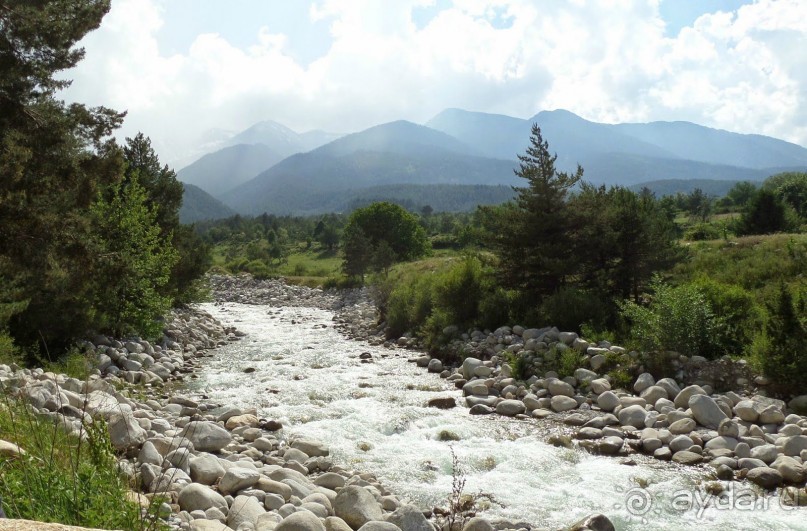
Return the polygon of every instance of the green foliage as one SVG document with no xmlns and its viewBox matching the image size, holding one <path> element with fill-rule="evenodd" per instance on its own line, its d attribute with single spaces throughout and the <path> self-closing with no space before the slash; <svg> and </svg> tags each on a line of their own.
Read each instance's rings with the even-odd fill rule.
<svg viewBox="0 0 807 531">
<path fill-rule="evenodd" d="M 604 327 L 615 310 L 610 301 L 603 300 L 601 295 L 583 290 L 575 287 L 564 287 L 542 301 L 540 311 L 544 317 L 543 322 L 551 323 L 562 330 L 581 332 L 583 322 L 593 323 L 597 327 Z"/>
<path fill-rule="evenodd" d="M 734 185 L 729 191 L 726 196 L 732 206 L 737 207 L 741 209 L 744 208 L 756 193 L 757 189 L 756 185 L 750 182 L 742 181 Z"/>
<path fill-rule="evenodd" d="M 807 220 L 807 173 L 801 172 L 784 172 L 770 177 L 763 183 L 763 188 L 773 191 L 777 195 L 786 203 L 790 205 L 802 219 Z"/>
<path fill-rule="evenodd" d="M 525 381 L 531 376 L 532 369 L 529 364 L 525 356 L 521 353 L 506 353 L 507 360 L 511 367 L 512 371 L 512 375 L 516 380 Z"/>
<path fill-rule="evenodd" d="M 170 170 L 161 167 L 146 137 L 139 135 L 121 149 L 110 136 L 123 120 L 123 115 L 106 108 L 88 108 L 80 104 L 65 105 L 53 95 L 71 82 L 58 73 L 76 65 L 84 51 L 74 46 L 88 32 L 97 27 L 110 6 L 107 0 L 55 0 L 47 2 L 5 2 L 0 10 L 0 64 L 4 73 L 0 82 L 0 287 L 0 331 L 7 331 L 19 346 L 38 344 L 55 352 L 90 330 L 156 332 L 154 317 L 173 300 L 182 298 L 190 281 L 201 274 L 200 267 L 189 266 L 171 272 L 176 263 L 174 246 L 182 188 Z M 138 296 L 145 307 L 142 311 L 133 307 Z M 199 254 L 199 246 L 184 246 Z"/>
<path fill-rule="evenodd" d="M 568 266 L 574 261 L 573 248 L 567 240 L 573 226 L 573 220 L 567 207 L 568 193 L 582 178 L 583 169 L 579 167 L 574 174 L 557 171 L 555 167 L 557 156 L 550 154 L 548 144 L 543 138 L 539 127 L 533 123 L 529 145 L 525 155 L 519 155 L 520 164 L 516 175 L 527 180 L 527 187 L 516 188 L 517 196 L 515 202 L 497 207 L 480 207 L 482 224 L 486 231 L 488 244 L 500 259 L 497 274 L 502 287 L 521 290 L 528 296 L 538 298 L 555 292 L 572 272 Z"/>
<path fill-rule="evenodd" d="M 673 350 L 689 356 L 696 355 L 707 357 L 714 357 L 723 353 L 717 340 L 722 322 L 713 312 L 709 303 L 702 291 L 690 284 L 674 287 L 664 283 L 658 277 L 650 283 L 653 294 L 649 304 L 641 305 L 628 300 L 620 304 L 623 317 L 629 322 L 630 334 L 646 351 Z"/>
<path fill-rule="evenodd" d="M 81 352 L 76 348 L 72 348 L 57 360 L 53 361 L 43 361 L 41 364 L 44 370 L 58 374 L 64 374 L 68 376 L 82 381 L 86 381 L 92 373 L 95 365 L 89 357 Z"/>
<path fill-rule="evenodd" d="M 715 240 L 725 236 L 725 232 L 718 226 L 712 223 L 696 223 L 687 229 L 684 234 L 684 239 L 692 241 Z"/>
<path fill-rule="evenodd" d="M 803 307 L 803 301 L 794 301 L 793 295 L 784 283 L 780 283 L 777 299 L 769 306 L 769 316 L 763 333 L 759 334 L 753 343 L 752 352 L 758 364 L 780 392 L 790 395 L 803 394 L 807 377 L 807 354 L 804 349 L 804 345 L 807 340 L 807 325 L 804 313 L 797 313 L 797 307 Z"/>
<path fill-rule="evenodd" d="M 788 214 L 788 208 L 782 199 L 773 191 L 763 188 L 756 193 L 747 204 L 737 227 L 738 234 L 748 235 L 759 234 L 768 234 L 786 231 L 793 227 L 793 220 Z"/>
<path fill-rule="evenodd" d="M 719 319 L 720 325 L 715 331 L 717 336 L 716 340 L 722 351 L 735 355 L 742 355 L 752 342 L 757 331 L 761 329 L 765 318 L 765 312 L 753 294 L 740 286 L 722 283 L 707 277 L 702 277 L 693 282 L 694 286 L 702 293 L 715 316 Z"/>
<path fill-rule="evenodd" d="M 159 291 L 169 282 L 171 270 L 177 261 L 177 252 L 161 235 L 160 227 L 155 222 L 157 213 L 149 206 L 147 193 L 133 174 L 128 183 L 112 190 L 110 198 L 100 198 L 90 209 L 90 217 L 98 228 L 96 242 L 99 264 L 94 276 L 90 302 L 96 316 L 94 320 L 102 330 L 108 330 L 118 335 L 137 332 L 153 337 L 160 332 L 162 325 L 158 320 L 170 307 L 171 299 Z"/>
<path fill-rule="evenodd" d="M 632 296 L 636 300 L 654 273 L 668 268 L 682 257 L 682 251 L 676 240 L 676 228 L 670 215 L 652 195 L 647 193 L 637 194 L 622 187 L 613 187 L 609 189 L 583 184 L 580 191 L 570 200 L 570 207 L 578 217 L 576 230 L 568 236 L 570 245 L 576 248 L 575 261 L 568 264 L 569 270 L 580 272 L 575 284 L 599 294 L 604 299 L 609 297 L 624 298 Z"/>
<path fill-rule="evenodd" d="M 580 368 L 583 365 L 584 357 L 582 353 L 572 348 L 567 348 L 559 352 L 557 367 L 557 371 L 560 378 L 564 378 L 568 376 L 573 376 L 576 369 Z"/>
<path fill-rule="evenodd" d="M 613 369 L 607 373 L 610 378 L 611 385 L 613 389 L 622 389 L 631 390 L 634 380 L 633 375 L 625 369 Z"/>
<path fill-rule="evenodd" d="M 343 250 L 344 254 L 343 271 L 348 277 L 357 277 L 363 280 L 366 273 L 372 264 L 374 251 L 372 242 L 367 236 L 362 228 L 356 224 L 349 224 L 345 229 L 343 241 Z"/>
<path fill-rule="evenodd" d="M 127 484 L 119 475 L 104 422 L 98 421 L 85 425 L 82 440 L 67 434 L 56 426 L 51 419 L 34 415 L 24 406 L 6 396 L 0 408 L 0 433 L 4 434 L 3 438 L 23 448 L 28 455 L 18 458 L 0 456 L 0 494 L 7 517 L 107 529 L 144 529 L 150 525 L 141 519 L 139 506 L 126 500 Z"/>
<path fill-rule="evenodd" d="M 724 284 L 735 284 L 755 293 L 760 300 L 771 298 L 779 280 L 791 282 L 803 274 L 807 265 L 807 235 L 774 235 L 764 236 L 744 237 L 728 243 L 719 242 L 701 243 L 690 246 L 688 259 L 679 263 L 673 271 L 676 281 L 683 282 L 700 277 L 707 277 Z"/>
<path fill-rule="evenodd" d="M 418 222 L 417 218 L 398 205 L 385 202 L 379 202 L 356 210 L 350 215 L 345 230 L 346 234 L 357 228 L 365 235 L 374 250 L 382 241 L 386 242 L 395 254 L 397 260 L 402 261 L 415 259 L 423 256 L 428 253 L 429 247 L 425 232 Z"/>
</svg>

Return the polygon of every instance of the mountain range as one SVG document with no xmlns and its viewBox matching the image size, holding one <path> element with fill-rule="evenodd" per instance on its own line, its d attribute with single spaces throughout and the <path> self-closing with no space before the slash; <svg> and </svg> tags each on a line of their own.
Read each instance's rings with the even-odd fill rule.
<svg viewBox="0 0 807 531">
<path fill-rule="evenodd" d="M 344 136 L 317 131 L 301 134 L 274 122 L 262 122 L 228 139 L 224 147 L 206 155 L 178 172 L 179 179 L 202 189 L 238 214 L 266 213 L 304 215 L 347 210 L 369 198 L 405 201 L 427 201 L 436 209 L 467 209 L 479 204 L 506 200 L 512 192 L 503 193 L 502 187 L 524 185 L 524 181 L 514 175 L 518 154 L 524 153 L 529 144 L 531 125 L 537 123 L 552 152 L 558 153 L 557 168 L 571 172 L 580 164 L 584 169 L 584 179 L 597 184 L 637 186 L 654 181 L 665 181 L 664 189 L 676 188 L 671 182 L 682 181 L 681 189 L 687 189 L 686 180 L 733 181 L 761 181 L 775 172 L 807 169 L 807 148 L 763 135 L 733 133 L 686 122 L 666 122 L 607 124 L 588 121 L 566 110 L 544 111 L 526 119 L 449 108 L 422 125 L 397 120 Z M 451 195 L 460 191 L 461 184 L 463 201 L 452 200 Z M 225 212 L 218 207 L 210 212 L 211 217 Z M 204 210 L 188 205 L 196 213 Z"/>
</svg>

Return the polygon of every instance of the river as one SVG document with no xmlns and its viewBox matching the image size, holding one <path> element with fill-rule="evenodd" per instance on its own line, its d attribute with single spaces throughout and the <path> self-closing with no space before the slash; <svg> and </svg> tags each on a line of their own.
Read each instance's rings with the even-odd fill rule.
<svg viewBox="0 0 807 531">
<path fill-rule="evenodd" d="M 464 493 L 490 493 L 496 502 L 479 515 L 531 523 L 540 528 L 562 528 L 594 512 L 606 514 L 619 530 L 668 530 L 717 529 L 722 530 L 807 529 L 806 509 L 781 508 L 776 498 L 758 496 L 746 483 L 732 483 L 730 496 L 719 501 L 703 492 L 704 470 L 684 467 L 635 456 L 636 466 L 623 465 L 620 458 L 596 457 L 582 451 L 559 448 L 544 443 L 549 422 L 506 419 L 498 416 L 472 417 L 464 406 L 444 411 L 424 406 L 433 396 L 462 396 L 448 383 L 407 361 L 413 352 L 392 350 L 346 339 L 333 328 L 333 312 L 314 308 L 277 307 L 228 303 L 203 305 L 204 311 L 248 334 L 243 340 L 226 345 L 207 360 L 197 380 L 188 384 L 191 390 L 223 403 L 256 408 L 260 416 L 281 421 L 288 431 L 328 442 L 335 463 L 375 474 L 388 489 L 424 509 L 443 505 L 452 488 L 452 447 L 466 480 Z M 358 356 L 368 351 L 374 363 L 362 363 Z M 460 440 L 444 442 L 446 436 Z"/>
</svg>

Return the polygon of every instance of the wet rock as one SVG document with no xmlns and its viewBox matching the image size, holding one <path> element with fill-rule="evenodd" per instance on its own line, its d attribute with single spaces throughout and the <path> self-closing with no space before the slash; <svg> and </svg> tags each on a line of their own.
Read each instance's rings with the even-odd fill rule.
<svg viewBox="0 0 807 531">
<path fill-rule="evenodd" d="M 577 522 L 570 527 L 568 531 L 615 531 L 615 528 L 612 522 L 605 516 L 601 514 L 596 514 L 587 517 Z"/>
<path fill-rule="evenodd" d="M 746 477 L 747 480 L 765 489 L 771 490 L 777 488 L 782 484 L 783 480 L 782 476 L 778 470 L 766 467 L 758 467 L 749 471 Z"/>
</svg>

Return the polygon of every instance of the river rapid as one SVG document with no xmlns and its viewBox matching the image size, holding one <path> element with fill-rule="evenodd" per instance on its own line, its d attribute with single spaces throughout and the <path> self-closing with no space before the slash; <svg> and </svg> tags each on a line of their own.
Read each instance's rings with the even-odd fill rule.
<svg viewBox="0 0 807 531">
<path fill-rule="evenodd" d="M 333 312 L 316 308 L 217 303 L 201 306 L 226 325 L 233 325 L 246 334 L 244 340 L 224 346 L 205 362 L 197 379 L 188 384 L 189 390 L 223 403 L 256 408 L 260 417 L 279 420 L 292 432 L 328 442 L 335 462 L 375 474 L 390 491 L 424 509 L 443 507 L 452 488 L 452 448 L 459 462 L 467 494 L 482 492 L 494 498 L 480 515 L 551 529 L 561 528 L 593 513 L 604 513 L 619 530 L 661 529 L 666 530 L 701 529 L 738 530 L 807 529 L 805 510 L 781 507 L 776 497 L 763 498 L 746 483 L 732 483 L 728 496 L 720 501 L 704 492 L 705 469 L 686 468 L 634 455 L 635 467 L 621 463 L 625 459 L 593 456 L 583 451 L 558 448 L 543 442 L 550 430 L 563 430 L 562 425 L 546 421 L 509 419 L 495 415 L 484 417 L 470 416 L 466 407 L 443 410 L 425 407 L 427 400 L 436 396 L 453 396 L 462 402 L 460 390 L 409 362 L 414 352 L 390 349 L 344 338 L 333 326 Z M 359 354 L 370 352 L 372 363 L 363 363 Z"/>
</svg>

